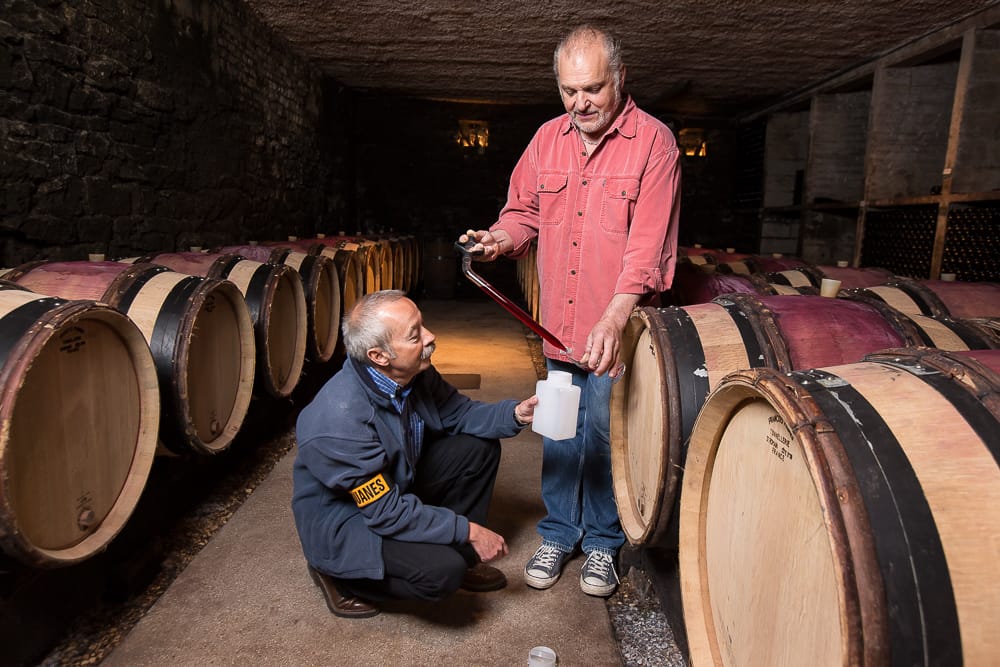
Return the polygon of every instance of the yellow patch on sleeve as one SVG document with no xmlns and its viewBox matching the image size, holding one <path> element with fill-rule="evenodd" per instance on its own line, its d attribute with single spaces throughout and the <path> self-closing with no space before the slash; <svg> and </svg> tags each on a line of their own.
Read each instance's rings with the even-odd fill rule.
<svg viewBox="0 0 1000 667">
<path fill-rule="evenodd" d="M 374 502 L 388 493 L 392 488 L 384 476 L 380 473 L 371 479 L 351 490 L 350 492 L 355 502 L 358 507 L 364 507 Z"/>
</svg>

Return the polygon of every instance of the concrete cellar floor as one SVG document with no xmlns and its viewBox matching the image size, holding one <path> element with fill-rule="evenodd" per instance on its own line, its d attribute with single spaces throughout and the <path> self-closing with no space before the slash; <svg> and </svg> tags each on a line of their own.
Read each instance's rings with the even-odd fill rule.
<svg viewBox="0 0 1000 667">
<path fill-rule="evenodd" d="M 404 602 L 389 604 L 380 616 L 362 621 L 332 617 L 306 572 L 290 511 L 294 442 L 286 444 L 275 465 L 124 637 L 115 637 L 109 651 L 70 660 L 67 648 L 52 653 L 42 664 L 89 664 L 122 665 L 323 665 L 360 662 L 385 665 L 526 665 L 529 649 L 540 644 L 556 650 L 560 665 L 684 665 L 643 572 L 633 570 L 610 601 L 584 595 L 577 584 L 582 557 L 574 558 L 554 588 L 540 592 L 524 585 L 521 569 L 540 541 L 534 527 L 543 512 L 539 488 L 541 438 L 529 429 L 503 443 L 503 455 L 491 512 L 491 527 L 506 537 L 511 554 L 495 564 L 508 575 L 508 587 L 495 593 L 459 593 L 438 605 Z M 418 300 L 428 327 L 439 337 L 434 365 L 457 383 L 471 397 L 487 401 L 532 395 L 537 374 L 537 343 L 525 338 L 525 328 L 497 305 L 484 297 L 455 300 Z M 293 429 L 280 437 L 294 440 Z"/>
</svg>

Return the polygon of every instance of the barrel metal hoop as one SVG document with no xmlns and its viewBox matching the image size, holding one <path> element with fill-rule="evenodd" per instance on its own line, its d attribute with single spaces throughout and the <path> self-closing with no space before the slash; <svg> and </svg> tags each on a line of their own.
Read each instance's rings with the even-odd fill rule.
<svg viewBox="0 0 1000 667">
<path fill-rule="evenodd" d="M 671 308 L 665 314 L 674 315 L 663 320 L 669 332 L 670 345 L 675 349 L 684 353 L 672 355 L 676 370 L 681 411 L 681 435 L 682 449 L 686 452 L 688 440 L 699 412 L 711 390 L 706 366 L 706 359 L 699 333 L 688 312 L 681 308 Z"/>
<path fill-rule="evenodd" d="M 122 313 L 127 314 L 137 296 L 151 279 L 170 270 L 167 266 L 152 264 L 135 264 L 117 277 L 109 286 L 102 298 L 106 300 Z M 123 279 L 137 272 L 141 273 L 125 287 L 120 296 L 116 294 L 120 288 L 120 284 Z"/>
<path fill-rule="evenodd" d="M 268 283 L 272 275 L 276 275 L 280 271 L 291 270 L 289 266 L 262 264 L 254 272 L 247 285 L 245 299 L 251 314 L 252 320 L 256 323 L 260 323 L 260 319 L 264 316 L 265 295 Z"/>
<path fill-rule="evenodd" d="M 836 429 L 848 460 L 855 474 L 870 525 L 887 600 L 891 601 L 893 612 L 887 616 L 893 662 L 901 664 L 961 664 L 961 639 L 956 605 L 946 558 L 927 498 L 900 443 L 878 412 L 854 387 L 822 369 L 813 369 L 807 373 L 795 372 L 791 375 L 808 385 L 813 399 Z"/>
<path fill-rule="evenodd" d="M 44 297 L 23 304 L 7 313 L 0 321 L 0 368 L 6 365 L 9 356 L 22 338 L 35 326 L 45 313 L 69 301 L 54 297 Z"/>
</svg>

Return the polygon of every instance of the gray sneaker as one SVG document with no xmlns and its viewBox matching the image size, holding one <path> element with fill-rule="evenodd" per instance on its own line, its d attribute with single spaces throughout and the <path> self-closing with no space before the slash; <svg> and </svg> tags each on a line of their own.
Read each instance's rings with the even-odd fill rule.
<svg viewBox="0 0 1000 667">
<path fill-rule="evenodd" d="M 588 556 L 581 570 L 580 581 L 581 589 L 589 595 L 605 597 L 611 595 L 619 584 L 619 580 L 614 565 L 614 557 L 611 553 L 604 551 L 592 551 Z"/>
<path fill-rule="evenodd" d="M 543 544 L 528 561 L 525 567 L 524 574 L 526 583 L 530 586 L 539 589 L 546 589 L 554 585 L 560 576 L 562 567 L 570 554 L 555 547 Z"/>
</svg>

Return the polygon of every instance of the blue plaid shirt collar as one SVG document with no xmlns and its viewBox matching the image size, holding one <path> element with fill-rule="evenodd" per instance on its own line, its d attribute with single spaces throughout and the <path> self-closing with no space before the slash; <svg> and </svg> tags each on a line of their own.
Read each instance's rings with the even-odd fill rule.
<svg viewBox="0 0 1000 667">
<path fill-rule="evenodd" d="M 394 406 L 402 414 L 406 399 L 411 391 L 412 387 L 403 387 L 370 365 L 365 367 L 369 376 L 380 391 L 390 398 Z"/>
</svg>

